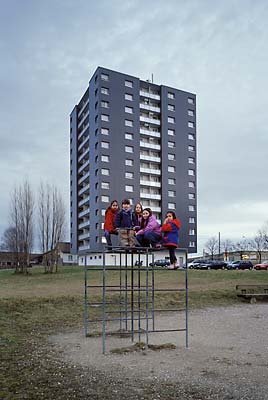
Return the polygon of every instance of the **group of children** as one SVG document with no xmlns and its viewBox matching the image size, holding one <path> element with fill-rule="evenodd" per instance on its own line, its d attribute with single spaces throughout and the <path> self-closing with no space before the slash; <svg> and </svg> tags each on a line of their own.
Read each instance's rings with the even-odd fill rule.
<svg viewBox="0 0 268 400">
<path fill-rule="evenodd" d="M 141 247 L 164 247 L 168 248 L 170 257 L 170 264 L 169 269 L 178 269 L 177 259 L 175 254 L 175 250 L 178 245 L 179 237 L 179 231 L 181 224 L 179 219 L 177 219 L 176 214 L 172 211 L 167 212 L 163 225 L 161 226 L 152 213 L 150 208 L 143 208 L 141 203 L 137 203 L 132 211 L 130 202 L 127 198 L 122 201 L 122 207 L 120 210 L 118 201 L 113 200 L 105 212 L 104 233 L 108 247 L 112 247 L 111 234 L 119 235 L 120 246 L 127 246 L 132 247 L 136 246 Z"/>
</svg>

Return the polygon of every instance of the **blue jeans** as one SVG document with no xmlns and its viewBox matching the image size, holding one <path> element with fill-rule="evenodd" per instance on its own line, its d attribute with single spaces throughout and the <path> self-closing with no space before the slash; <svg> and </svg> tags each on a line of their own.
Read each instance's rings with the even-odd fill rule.
<svg viewBox="0 0 268 400">
<path fill-rule="evenodd" d="M 145 232 L 144 234 L 140 234 L 136 235 L 136 238 L 141 247 L 150 247 L 151 244 L 153 248 L 155 245 L 161 242 L 162 236 L 154 232 Z"/>
</svg>

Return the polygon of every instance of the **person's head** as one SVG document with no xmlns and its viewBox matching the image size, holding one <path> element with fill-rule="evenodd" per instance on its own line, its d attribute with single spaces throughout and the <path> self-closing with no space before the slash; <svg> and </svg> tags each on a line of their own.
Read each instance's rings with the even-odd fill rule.
<svg viewBox="0 0 268 400">
<path fill-rule="evenodd" d="M 113 200 L 110 204 L 106 211 L 106 212 L 109 211 L 107 210 L 118 211 L 119 207 L 119 204 L 117 200 Z"/>
<path fill-rule="evenodd" d="M 144 208 L 143 211 L 142 216 L 143 214 L 143 218 L 146 220 L 149 219 L 150 216 L 152 216 L 152 210 L 149 208 Z"/>
<path fill-rule="evenodd" d="M 166 214 L 166 218 L 168 221 L 172 221 L 172 220 L 176 219 L 176 215 L 175 212 L 171 211 L 168 211 Z"/>
<path fill-rule="evenodd" d="M 142 214 L 143 211 L 142 204 L 138 202 L 139 203 L 136 203 L 134 210 L 136 214 Z"/>
<path fill-rule="evenodd" d="M 131 206 L 130 204 L 130 200 L 128 199 L 123 199 L 122 202 L 122 206 L 123 210 L 127 211 L 128 210 L 129 210 Z"/>
</svg>

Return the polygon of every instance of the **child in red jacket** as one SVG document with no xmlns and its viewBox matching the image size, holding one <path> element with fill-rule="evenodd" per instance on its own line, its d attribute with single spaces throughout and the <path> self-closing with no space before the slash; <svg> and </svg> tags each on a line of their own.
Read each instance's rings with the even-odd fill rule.
<svg viewBox="0 0 268 400">
<path fill-rule="evenodd" d="M 117 201 L 113 200 L 110 205 L 106 210 L 105 214 L 104 229 L 104 235 L 106 239 L 108 247 L 112 247 L 111 234 L 118 234 L 115 230 L 114 223 L 116 215 L 119 209 L 119 205 Z"/>
<path fill-rule="evenodd" d="M 177 259 L 175 253 L 175 248 L 178 247 L 179 235 L 179 231 L 181 224 L 180 220 L 178 219 L 177 218 L 175 212 L 171 211 L 166 212 L 166 217 L 164 223 L 161 228 L 161 229 L 164 234 L 162 244 L 169 249 L 170 263 L 169 269 L 176 269 L 178 268 Z"/>
</svg>

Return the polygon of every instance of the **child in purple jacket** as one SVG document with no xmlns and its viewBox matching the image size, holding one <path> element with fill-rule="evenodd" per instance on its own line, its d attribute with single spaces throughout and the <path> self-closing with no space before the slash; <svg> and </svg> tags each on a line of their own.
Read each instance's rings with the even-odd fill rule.
<svg viewBox="0 0 268 400">
<path fill-rule="evenodd" d="M 156 220 L 155 216 L 152 215 L 152 212 L 150 208 L 144 208 L 142 213 L 143 217 L 141 225 L 141 229 L 137 232 L 136 237 L 139 246 L 146 247 L 156 247 L 157 244 L 159 244 L 162 238 L 161 231 L 161 227 L 157 220 Z"/>
</svg>

